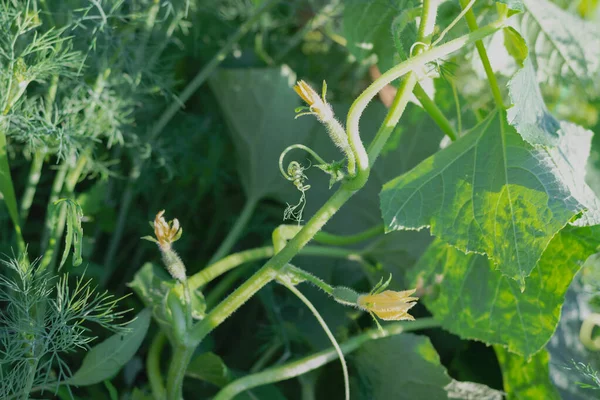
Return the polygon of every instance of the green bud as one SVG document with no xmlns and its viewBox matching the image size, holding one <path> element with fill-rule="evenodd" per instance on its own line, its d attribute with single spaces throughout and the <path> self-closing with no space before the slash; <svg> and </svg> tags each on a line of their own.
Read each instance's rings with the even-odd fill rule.
<svg viewBox="0 0 600 400">
<path fill-rule="evenodd" d="M 358 300 L 359 294 L 353 290 L 349 288 L 345 287 L 335 287 L 333 290 L 332 295 L 337 302 L 345 305 L 356 306 Z"/>
</svg>

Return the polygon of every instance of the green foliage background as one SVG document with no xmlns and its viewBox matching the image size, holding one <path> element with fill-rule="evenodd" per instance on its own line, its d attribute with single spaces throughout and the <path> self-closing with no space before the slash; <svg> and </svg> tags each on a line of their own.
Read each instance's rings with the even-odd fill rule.
<svg viewBox="0 0 600 400">
<path fill-rule="evenodd" d="M 277 164 L 281 152 L 294 142 L 310 146 L 329 162 L 341 158 L 321 125 L 311 117 L 294 118 L 294 110 L 303 104 L 291 87 L 301 78 L 317 88 L 327 80 L 328 99 L 342 122 L 354 98 L 371 83 L 375 66 L 383 72 L 406 58 L 416 33 L 416 23 L 403 20 L 420 2 L 408 0 L 299 0 L 275 2 L 222 57 L 220 53 L 230 37 L 264 5 L 261 0 L 180 1 L 50 0 L 28 3 L 17 0 L 0 0 L 0 49 L 4 52 L 20 11 L 35 4 L 39 17 L 15 44 L 27 66 L 26 91 L 0 121 L 7 140 L 0 147 L 0 171 L 10 170 L 15 191 L 0 173 L 0 252 L 8 258 L 20 249 L 13 221 L 19 221 L 30 258 L 56 266 L 72 246 L 75 254 L 59 263 L 73 280 L 83 275 L 117 298 L 135 292 L 120 302 L 119 309 L 131 309 L 133 331 L 113 332 L 93 327 L 95 349 L 68 353 L 63 358 L 74 374 L 56 393 L 56 398 L 97 399 L 151 399 L 145 364 L 152 336 L 173 321 L 155 308 L 175 285 L 162 270 L 156 245 L 139 239 L 151 233 L 148 223 L 162 209 L 180 221 L 185 233 L 175 246 L 191 275 L 205 268 L 242 213 L 247 218 L 232 252 L 268 245 L 288 203 L 297 203 L 299 192 L 281 176 Z M 299 256 L 294 263 L 330 283 L 366 292 L 392 272 L 391 290 L 417 287 L 420 300 L 415 318 L 433 316 L 442 327 L 368 342 L 349 357 L 353 398 L 376 399 L 500 398 L 504 391 L 510 399 L 595 399 L 598 395 L 599 355 L 583 347 L 578 339 L 580 321 L 599 306 L 600 281 L 595 254 L 600 243 L 600 59 L 600 6 L 597 1 L 479 0 L 474 7 L 481 26 L 495 18 L 498 2 L 515 12 L 509 27 L 485 40 L 506 101 L 513 107 L 496 112 L 476 51 L 472 46 L 431 67 L 440 73 L 420 82 L 460 136 L 453 144 L 417 102 L 409 104 L 364 187 L 324 228 L 332 234 L 353 234 L 383 223 L 387 234 L 348 248 L 346 257 Z M 184 386 L 184 398 L 210 398 L 229 383 L 266 365 L 278 365 L 330 347 L 330 342 L 305 307 L 280 285 L 269 284 L 196 349 Z M 342 399 L 343 385 L 339 364 L 332 363 L 298 378 L 250 390 L 235 399 Z M 374 326 L 369 316 L 334 302 L 323 293 L 311 288 L 304 290 L 341 342 Z M 261 266 L 259 261 L 237 269 L 192 295 L 197 319 Z M 305 221 L 331 196 L 328 176 L 309 168 Z M 377 98 L 361 117 L 361 136 L 366 144 L 372 140 L 387 110 Z M 0 51 L 0 100 L 9 104 L 18 65 Z M 205 66 L 221 63 L 181 105 L 180 94 Z M 441 5 L 437 23 L 443 30 L 460 12 L 459 2 L 448 0 Z M 447 41 L 469 31 L 463 20 L 448 34 Z M 160 119 L 171 107 L 177 114 L 162 128 Z M 40 181 L 31 185 L 36 165 Z M 154 323 L 144 305 L 152 307 Z"/>
</svg>

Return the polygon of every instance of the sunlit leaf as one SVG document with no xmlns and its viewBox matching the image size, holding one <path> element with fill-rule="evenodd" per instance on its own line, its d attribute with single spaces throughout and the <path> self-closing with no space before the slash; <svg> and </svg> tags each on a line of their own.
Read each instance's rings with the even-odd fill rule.
<svg viewBox="0 0 600 400">
<path fill-rule="evenodd" d="M 557 165 L 559 172 L 562 176 L 562 181 L 566 183 L 573 197 L 585 206 L 586 212 L 573 223 L 579 226 L 588 226 L 600 224 L 600 201 L 585 181 L 587 161 L 590 155 L 592 132 L 572 123 L 564 121 L 559 121 L 552 116 L 544 103 L 539 86 L 535 79 L 535 72 L 530 61 L 526 61 L 524 67 L 515 74 L 509 83 L 509 92 L 513 105 L 507 112 L 509 122 L 525 140 L 534 145 L 539 144 L 551 147 L 548 151 Z"/>
<path fill-rule="evenodd" d="M 471 131 L 450 146 L 424 161 L 408 173 L 385 184 L 381 193 L 381 208 L 387 231 L 430 227 L 432 234 L 464 251 L 487 254 L 505 276 L 518 280 L 521 288 L 553 236 L 584 207 L 574 199 L 552 154 L 542 148 L 531 148 L 506 122 L 502 113 L 494 112 Z"/>
<path fill-rule="evenodd" d="M 585 21 L 578 17 L 560 8 L 548 0 L 522 0 L 526 10 L 520 18 L 518 30 L 525 38 L 530 48 L 530 57 L 537 72 L 538 81 L 553 84 L 564 82 L 575 82 L 592 92 L 599 88 L 598 79 L 600 72 L 600 46 L 594 44 L 600 40 L 600 29 L 597 24 Z"/>
<path fill-rule="evenodd" d="M 464 338 L 480 340 L 487 343 L 507 346 L 509 351 L 528 357 L 540 350 L 550 339 L 559 320 L 561 307 L 569 284 L 588 256 L 595 252 L 600 240 L 600 232 L 598 227 L 579 228 L 568 226 L 553 238 L 536 267 L 528 279 L 525 291 L 521 292 L 518 284 L 494 270 L 485 256 L 464 253 L 438 240 L 433 243 L 415 267 L 412 274 L 412 285 L 421 288 L 426 294 L 421 300 L 446 329 Z"/>
<path fill-rule="evenodd" d="M 528 143 L 535 145 L 537 144 L 549 146 L 555 146 L 559 140 L 560 123 L 551 115 L 545 104 L 538 84 L 535 77 L 535 71 L 529 59 L 524 65 L 511 79 L 508 85 L 510 98 L 512 105 L 507 112 L 507 119 Z"/>
</svg>

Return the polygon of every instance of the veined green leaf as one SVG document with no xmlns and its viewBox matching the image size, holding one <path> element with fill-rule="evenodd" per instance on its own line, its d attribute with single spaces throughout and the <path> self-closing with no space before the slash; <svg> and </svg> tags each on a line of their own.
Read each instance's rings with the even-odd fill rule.
<svg viewBox="0 0 600 400">
<path fill-rule="evenodd" d="M 86 355 L 81 366 L 66 383 L 70 385 L 81 386 L 91 385 L 113 377 L 135 354 L 142 343 L 149 326 L 151 314 L 149 309 L 144 309 L 135 317 L 137 318 L 127 325 L 128 331 L 115 334 L 92 348 Z"/>
<path fill-rule="evenodd" d="M 518 284 L 491 268 L 489 260 L 485 256 L 464 253 L 436 239 L 414 269 L 412 275 L 413 285 L 421 288 L 426 294 L 422 299 L 426 306 L 441 323 L 444 328 L 464 338 L 480 340 L 487 343 L 507 346 L 509 351 L 528 357 L 539 351 L 551 337 L 559 321 L 561 307 L 569 284 L 588 256 L 595 252 L 600 240 L 600 227 L 579 228 L 566 226 L 550 243 L 528 280 L 526 291 L 520 292 Z"/>
<path fill-rule="evenodd" d="M 464 251 L 487 254 L 503 274 L 518 281 L 524 289 L 525 278 L 530 274 L 553 236 L 584 208 L 571 194 L 551 154 L 546 149 L 530 147 L 506 122 L 502 113 L 495 112 L 450 146 L 424 161 L 411 171 L 385 184 L 380 196 L 380 204 L 387 231 L 430 227 L 432 234 Z"/>
<path fill-rule="evenodd" d="M 436 351 L 427 337 L 410 334 L 404 334 L 366 343 L 358 349 L 352 359 L 360 377 L 359 392 L 359 399 L 380 400 L 425 399 L 430 400 L 454 398 L 455 399 L 465 399 L 472 398 L 492 400 L 501 400 L 501 393 L 485 386 L 468 382 L 458 382 L 451 379 L 442 365 Z"/>
<path fill-rule="evenodd" d="M 508 395 L 506 399 L 511 400 L 544 399 L 545 400 L 560 400 L 560 395 L 550 380 L 549 371 L 549 356 L 547 350 L 542 350 L 530 359 L 529 361 L 518 355 L 510 353 L 500 346 L 494 346 L 502 372 L 505 389 Z"/>
<path fill-rule="evenodd" d="M 600 40 L 600 29 L 598 25 L 584 20 L 560 8 L 548 0 L 523 0 L 526 11 L 520 18 L 519 31 L 525 38 L 530 48 L 530 57 L 537 72 L 538 81 L 553 84 L 564 81 L 576 82 L 590 91 L 595 91 L 599 89 L 598 78 L 600 74 L 600 48 L 597 44 Z"/>
</svg>

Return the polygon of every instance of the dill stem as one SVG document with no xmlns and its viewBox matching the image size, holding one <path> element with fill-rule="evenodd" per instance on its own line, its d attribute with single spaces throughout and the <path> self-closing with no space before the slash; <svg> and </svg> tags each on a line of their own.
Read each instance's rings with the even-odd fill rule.
<svg viewBox="0 0 600 400">
<path fill-rule="evenodd" d="M 42 253 L 46 251 L 49 245 L 50 236 L 54 228 L 52 212 L 53 210 L 53 204 L 58 200 L 63 188 L 64 183 L 68 170 L 68 164 L 67 160 L 64 160 L 58 170 L 54 178 L 50 194 L 47 205 L 46 217 L 41 242 L 42 244 L 41 249 Z"/>
<path fill-rule="evenodd" d="M 0 200 L 3 200 L 8 210 L 8 212 L 13 223 L 19 250 L 24 253 L 25 250 L 25 243 L 22 234 L 16 198 L 8 157 L 6 135 L 8 121 L 5 116 L 0 114 Z"/>
<path fill-rule="evenodd" d="M 25 190 L 23 194 L 20 206 L 20 214 L 21 220 L 24 224 L 28 216 L 31 205 L 32 205 L 40 178 L 46 153 L 42 150 L 36 150 L 33 156 Z"/>
<path fill-rule="evenodd" d="M 39 362 L 38 358 L 34 356 L 34 360 L 28 360 L 28 370 L 24 388 L 22 395 L 22 399 L 25 400 L 29 399 L 31 391 L 32 391 Z"/>
</svg>

